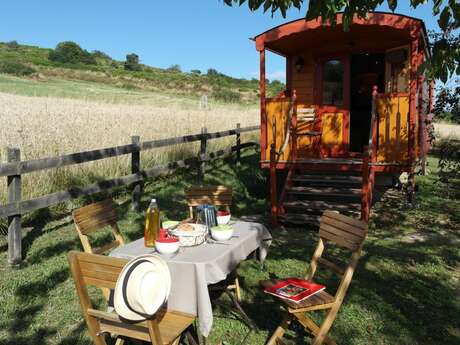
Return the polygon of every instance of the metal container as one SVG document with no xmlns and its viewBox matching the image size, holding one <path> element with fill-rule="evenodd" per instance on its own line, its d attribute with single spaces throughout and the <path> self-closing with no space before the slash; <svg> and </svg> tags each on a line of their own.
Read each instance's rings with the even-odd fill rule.
<svg viewBox="0 0 460 345">
<path fill-rule="evenodd" d="M 202 204 L 197 207 L 197 223 L 200 224 L 206 225 L 209 231 L 212 227 L 213 227 L 217 225 L 216 214 L 216 208 L 212 205 L 206 204 Z"/>
</svg>

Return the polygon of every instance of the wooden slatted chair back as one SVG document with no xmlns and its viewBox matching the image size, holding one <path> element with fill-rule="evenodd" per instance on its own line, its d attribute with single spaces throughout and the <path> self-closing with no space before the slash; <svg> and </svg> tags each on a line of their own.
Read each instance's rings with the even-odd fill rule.
<svg viewBox="0 0 460 345">
<path fill-rule="evenodd" d="M 362 245 L 367 235 L 368 227 L 367 223 L 332 211 L 325 211 L 322 216 L 320 221 L 319 240 L 306 276 L 306 280 L 313 280 L 318 265 L 338 275 L 342 279 L 336 293 L 336 298 L 344 296 L 348 287 L 360 256 Z M 326 248 L 331 243 L 351 252 L 351 257 L 348 263 L 342 263 L 333 262 L 323 257 Z"/>
<path fill-rule="evenodd" d="M 348 249 L 352 251 L 356 251 L 361 247 L 363 242 L 367 235 L 368 227 L 367 223 L 332 211 L 327 211 L 323 213 L 320 222 L 320 226 L 319 235 L 323 240 L 332 242 L 340 246 Z"/>
<path fill-rule="evenodd" d="M 91 204 L 74 210 L 72 214 L 78 234 L 85 252 L 89 253 L 102 254 L 125 243 L 124 239 L 117 225 L 117 215 L 114 200 L 107 199 L 103 201 Z M 93 248 L 90 241 L 89 235 L 90 235 L 107 227 L 110 227 L 115 240 L 99 248 Z"/>
<path fill-rule="evenodd" d="M 228 211 L 230 211 L 230 207 L 232 203 L 232 189 L 233 188 L 221 185 L 214 186 L 193 186 L 185 190 L 186 200 L 189 207 L 189 214 L 190 218 L 193 218 L 193 208 L 201 204 L 210 204 L 218 206 L 222 206 Z"/>
<path fill-rule="evenodd" d="M 158 311 L 154 318 L 142 322 L 134 323 L 128 323 L 123 320 L 114 312 L 107 312 L 95 309 L 89 296 L 87 286 L 92 285 L 104 289 L 114 289 L 119 275 L 121 271 L 128 261 L 127 260 L 93 254 L 71 251 L 68 255 L 71 273 L 73 277 L 80 302 L 90 335 L 96 345 L 107 345 L 103 335 L 105 333 L 110 333 L 128 337 L 149 342 L 155 345 L 162 344 L 178 344 L 180 335 L 192 324 L 195 318 L 193 315 L 189 315 L 177 312 L 167 312 L 163 310 Z"/>
</svg>

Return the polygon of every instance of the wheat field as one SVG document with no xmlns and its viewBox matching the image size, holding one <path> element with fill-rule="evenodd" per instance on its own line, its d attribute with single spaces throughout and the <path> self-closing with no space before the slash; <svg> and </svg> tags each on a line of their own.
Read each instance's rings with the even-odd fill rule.
<svg viewBox="0 0 460 345">
<path fill-rule="evenodd" d="M 439 123 L 435 123 L 434 125 L 435 133 L 436 138 L 440 140 L 450 140 L 448 139 L 460 140 L 460 125 L 456 124 Z"/>
<path fill-rule="evenodd" d="M 207 110 L 200 110 L 198 101 L 181 99 L 167 98 L 168 102 L 117 103 L 80 99 L 71 99 L 52 97 L 34 97 L 4 93 L 0 92 L 0 146 L 2 150 L 2 161 L 4 161 L 5 146 L 21 148 L 21 160 L 27 160 L 108 147 L 130 143 L 132 135 L 139 135 L 142 141 L 173 137 L 199 133 L 202 127 L 207 127 L 209 132 L 231 129 L 238 123 L 243 127 L 258 124 L 259 117 L 257 108 L 234 104 L 214 104 Z M 82 185 L 96 181 L 126 174 L 129 170 L 129 155 L 75 166 L 51 170 L 25 175 L 23 179 L 23 198 L 26 199 L 66 188 L 71 185 Z M 186 144 L 142 153 L 142 163 L 145 167 L 197 153 L 196 144 Z M 0 186 L 1 203 L 6 201 L 5 178 L 1 178 Z M 217 140 L 210 145 L 212 149 L 228 144 L 228 138 Z"/>
</svg>

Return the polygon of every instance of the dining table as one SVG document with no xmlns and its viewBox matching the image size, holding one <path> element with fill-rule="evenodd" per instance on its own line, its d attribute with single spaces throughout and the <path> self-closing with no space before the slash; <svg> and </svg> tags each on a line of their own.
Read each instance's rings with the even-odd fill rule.
<svg viewBox="0 0 460 345">
<path fill-rule="evenodd" d="M 253 253 L 257 253 L 257 258 L 262 264 L 267 256 L 272 237 L 266 226 L 260 223 L 237 220 L 231 220 L 229 224 L 234 228 L 233 236 L 228 241 L 215 241 L 209 238 L 201 245 L 189 247 L 180 247 L 179 251 L 173 254 L 159 254 L 154 247 L 145 247 L 143 238 L 134 241 L 117 248 L 111 252 L 110 256 L 127 259 L 132 259 L 145 254 L 157 254 L 167 263 L 171 276 L 171 291 L 166 303 L 166 309 L 192 314 L 197 316 L 200 333 L 205 337 L 209 336 L 213 323 L 213 311 L 208 286 L 225 280 L 230 273 L 236 269 L 238 265 Z"/>
</svg>

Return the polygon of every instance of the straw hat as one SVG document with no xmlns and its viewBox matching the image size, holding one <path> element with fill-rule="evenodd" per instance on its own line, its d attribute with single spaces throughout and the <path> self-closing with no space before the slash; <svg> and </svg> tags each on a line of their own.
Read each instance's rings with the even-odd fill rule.
<svg viewBox="0 0 460 345">
<path fill-rule="evenodd" d="M 115 310 L 120 317 L 127 320 L 136 321 L 141 321 L 149 318 L 154 315 L 157 311 L 166 301 L 169 295 L 171 284 L 170 272 L 165 262 L 158 256 L 149 254 L 137 257 L 126 264 L 119 276 L 116 285 L 114 295 L 114 306 Z"/>
</svg>

